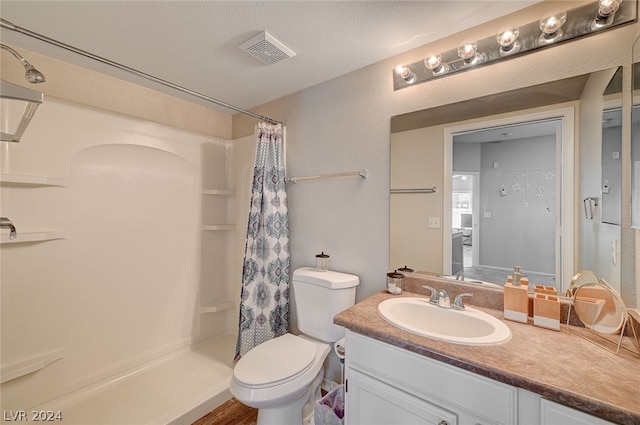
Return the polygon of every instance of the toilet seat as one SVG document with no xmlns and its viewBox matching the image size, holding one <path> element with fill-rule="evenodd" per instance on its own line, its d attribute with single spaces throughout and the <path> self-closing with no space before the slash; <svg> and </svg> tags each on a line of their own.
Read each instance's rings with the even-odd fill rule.
<svg viewBox="0 0 640 425">
<path fill-rule="evenodd" d="M 316 355 L 316 344 L 292 334 L 286 334 L 263 343 L 249 351 L 239 360 L 234 369 L 234 378 L 243 385 L 253 388 L 263 388 L 281 384 L 296 378 L 310 368 Z"/>
</svg>

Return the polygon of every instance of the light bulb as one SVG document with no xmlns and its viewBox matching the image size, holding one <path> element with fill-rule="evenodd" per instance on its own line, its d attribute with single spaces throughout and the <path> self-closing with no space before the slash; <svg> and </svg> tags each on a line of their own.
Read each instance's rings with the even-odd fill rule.
<svg viewBox="0 0 640 425">
<path fill-rule="evenodd" d="M 540 20 L 539 27 L 542 32 L 541 36 L 539 38 L 539 43 L 544 44 L 552 43 L 561 39 L 563 35 L 562 28 L 567 19 L 567 13 L 563 11 L 546 16 Z"/>
<path fill-rule="evenodd" d="M 442 57 L 439 53 L 428 57 L 424 61 L 426 67 L 432 71 L 434 75 L 441 75 L 446 73 L 450 70 L 448 64 L 442 62 Z"/>
<path fill-rule="evenodd" d="M 515 53 L 520 50 L 520 44 L 518 40 L 519 32 L 519 27 L 512 25 L 502 30 L 496 37 L 499 44 L 501 46 L 500 51 L 500 55 L 503 56 Z"/>
<path fill-rule="evenodd" d="M 476 41 L 465 41 L 457 50 L 458 56 L 464 60 L 465 65 L 475 65 L 482 62 L 482 57 L 477 51 L 478 46 Z"/>
<path fill-rule="evenodd" d="M 594 29 L 600 28 L 609 24 L 613 21 L 613 17 L 618 10 L 622 1 L 623 0 L 600 0 L 597 14 L 593 24 Z"/>
<path fill-rule="evenodd" d="M 599 5 L 598 13 L 600 16 L 607 17 L 617 12 L 618 9 L 622 0 L 600 0 Z"/>
<path fill-rule="evenodd" d="M 411 84 L 415 82 L 417 78 L 415 74 L 410 69 L 410 68 L 402 66 L 398 66 L 397 68 L 396 66 L 396 73 L 408 83 L 406 84 Z"/>
<path fill-rule="evenodd" d="M 457 48 L 457 52 L 459 57 L 465 60 L 469 60 L 473 58 L 477 51 L 477 43 L 473 41 L 468 41 L 463 43 L 464 44 Z"/>
</svg>

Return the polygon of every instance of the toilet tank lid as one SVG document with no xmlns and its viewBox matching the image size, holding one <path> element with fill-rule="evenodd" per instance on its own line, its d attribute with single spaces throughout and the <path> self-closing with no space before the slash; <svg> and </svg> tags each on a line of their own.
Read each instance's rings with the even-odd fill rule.
<svg viewBox="0 0 640 425">
<path fill-rule="evenodd" d="M 359 285 L 359 276 L 329 270 L 327 271 L 318 271 L 312 267 L 303 267 L 295 270 L 293 274 L 293 281 L 299 281 L 313 284 L 331 289 L 342 289 L 354 287 Z"/>
</svg>

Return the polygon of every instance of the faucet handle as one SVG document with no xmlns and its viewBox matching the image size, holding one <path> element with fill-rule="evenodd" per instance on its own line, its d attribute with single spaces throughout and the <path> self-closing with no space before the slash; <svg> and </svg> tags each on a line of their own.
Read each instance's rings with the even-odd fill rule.
<svg viewBox="0 0 640 425">
<path fill-rule="evenodd" d="M 452 308 L 458 310 L 464 310 L 465 308 L 462 298 L 466 296 L 470 297 L 474 295 L 471 293 L 464 293 L 456 296 L 453 303 Z"/>
<path fill-rule="evenodd" d="M 434 288 L 430 286 L 424 285 L 422 285 L 422 287 L 431 291 L 430 299 L 429 302 L 431 303 L 438 304 L 439 294 L 438 296 L 438 291 Z"/>
</svg>

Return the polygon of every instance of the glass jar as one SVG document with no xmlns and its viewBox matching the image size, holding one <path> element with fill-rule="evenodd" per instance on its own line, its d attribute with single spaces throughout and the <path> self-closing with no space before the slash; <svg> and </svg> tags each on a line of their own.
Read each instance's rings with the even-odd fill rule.
<svg viewBox="0 0 640 425">
<path fill-rule="evenodd" d="M 387 291 L 392 294 L 401 294 L 403 286 L 404 274 L 398 272 L 395 269 L 394 272 L 389 272 L 387 275 Z"/>
<path fill-rule="evenodd" d="M 317 254 L 316 257 L 316 271 L 322 272 L 326 272 L 329 268 L 329 264 L 330 258 L 331 257 L 323 252 L 321 254 Z"/>
</svg>

